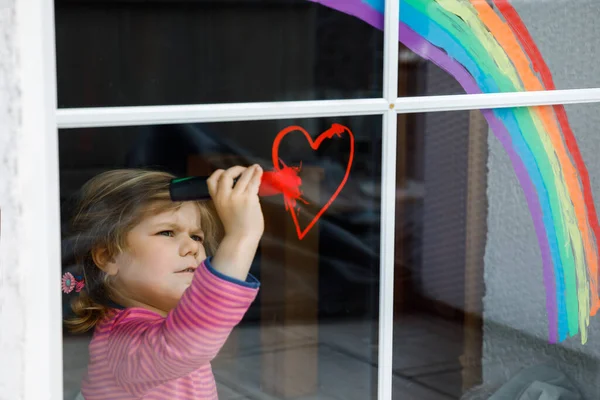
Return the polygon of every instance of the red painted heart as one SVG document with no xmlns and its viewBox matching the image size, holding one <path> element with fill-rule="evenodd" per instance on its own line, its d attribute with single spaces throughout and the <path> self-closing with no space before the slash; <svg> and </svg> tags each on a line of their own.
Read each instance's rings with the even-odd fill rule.
<svg viewBox="0 0 600 400">
<path fill-rule="evenodd" d="M 300 181 L 296 174 L 299 169 L 294 167 L 288 167 L 279 159 L 279 146 L 284 137 L 289 133 L 298 131 L 303 133 L 310 146 L 313 150 L 317 150 L 325 139 L 331 139 L 335 136 L 340 137 L 345 134 L 350 138 L 350 151 L 345 174 L 343 178 L 335 192 L 304 229 L 300 228 L 297 216 L 295 210 L 296 200 L 300 199 L 301 192 L 298 187 L 291 190 L 284 190 L 284 199 L 287 209 L 289 210 L 296 228 L 298 237 L 301 241 L 305 236 L 321 217 L 337 197 L 345 185 L 348 179 L 352 165 L 354 156 L 354 136 L 350 129 L 340 124 L 333 124 L 331 128 L 322 133 L 314 141 L 306 130 L 299 126 L 291 126 L 286 128 L 279 132 L 274 141 L 272 151 L 272 159 L 276 175 L 283 176 L 289 175 L 287 181 L 293 181 L 295 177 L 299 183 Z"/>
</svg>

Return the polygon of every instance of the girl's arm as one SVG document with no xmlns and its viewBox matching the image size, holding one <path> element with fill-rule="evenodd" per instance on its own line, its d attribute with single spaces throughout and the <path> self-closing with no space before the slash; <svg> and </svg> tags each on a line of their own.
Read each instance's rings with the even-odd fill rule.
<svg viewBox="0 0 600 400">
<path fill-rule="evenodd" d="M 165 319 L 155 313 L 137 308 L 125 310 L 116 318 L 108 333 L 108 358 L 111 371 L 121 386 L 133 395 L 141 395 L 152 388 L 170 380 L 186 376 L 212 360 L 220 350 L 234 327 L 238 324 L 257 295 L 258 283 L 254 277 L 249 275 L 247 280 L 239 282 L 213 269 L 209 259 L 196 269 L 192 284 L 186 291 L 177 307 L 170 312 Z"/>
</svg>

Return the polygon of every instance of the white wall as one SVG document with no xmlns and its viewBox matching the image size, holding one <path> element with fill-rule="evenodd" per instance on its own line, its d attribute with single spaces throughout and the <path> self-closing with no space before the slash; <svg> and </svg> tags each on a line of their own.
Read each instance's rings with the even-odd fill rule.
<svg viewBox="0 0 600 400">
<path fill-rule="evenodd" d="M 0 12 L 0 208 L 1 212 L 0 253 L 0 351 L 2 357 L 0 364 L 0 399 L 23 398 L 24 392 L 24 339 L 25 321 L 23 317 L 25 305 L 22 299 L 23 282 L 19 276 L 17 252 L 9 250 L 17 248 L 19 235 L 18 222 L 19 206 L 15 188 L 18 175 L 17 166 L 17 138 L 19 130 L 20 98 L 18 84 L 17 59 L 16 22 L 15 14 L 16 5 L 14 0 L 0 2 Z"/>
</svg>

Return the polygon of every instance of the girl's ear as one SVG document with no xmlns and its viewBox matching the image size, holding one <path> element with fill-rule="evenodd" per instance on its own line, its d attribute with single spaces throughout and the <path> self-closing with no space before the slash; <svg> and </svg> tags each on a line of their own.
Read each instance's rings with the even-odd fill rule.
<svg viewBox="0 0 600 400">
<path fill-rule="evenodd" d="M 110 251 L 105 247 L 100 247 L 92 250 L 91 254 L 94 262 L 101 270 L 110 276 L 115 276 L 118 272 L 118 265 L 116 262 L 115 257 L 111 256 Z"/>
</svg>

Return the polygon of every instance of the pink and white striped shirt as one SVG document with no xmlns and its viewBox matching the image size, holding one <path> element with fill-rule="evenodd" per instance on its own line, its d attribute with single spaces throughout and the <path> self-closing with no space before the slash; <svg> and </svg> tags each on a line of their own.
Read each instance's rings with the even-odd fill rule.
<svg viewBox="0 0 600 400">
<path fill-rule="evenodd" d="M 188 399 L 201 400 L 214 400 L 218 398 L 215 382 L 210 363 L 220 350 L 234 327 L 238 324 L 256 297 L 259 283 L 251 274 L 245 283 L 222 275 L 210 266 L 210 260 L 206 260 L 196 271 L 191 285 L 185 292 L 177 307 L 165 317 L 142 308 L 115 309 L 97 326 L 89 348 L 90 360 L 87 373 L 82 384 L 82 395 L 87 400 L 131 400 L 135 399 L 172 400 Z"/>
</svg>

